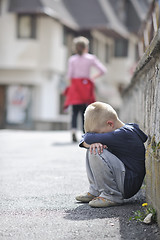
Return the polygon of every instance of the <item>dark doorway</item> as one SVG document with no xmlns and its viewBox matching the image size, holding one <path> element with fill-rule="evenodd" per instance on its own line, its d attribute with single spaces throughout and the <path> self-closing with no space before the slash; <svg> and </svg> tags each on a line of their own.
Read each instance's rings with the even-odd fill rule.
<svg viewBox="0 0 160 240">
<path fill-rule="evenodd" d="M 0 129 L 4 128 L 5 124 L 6 112 L 6 86 L 0 85 Z"/>
</svg>

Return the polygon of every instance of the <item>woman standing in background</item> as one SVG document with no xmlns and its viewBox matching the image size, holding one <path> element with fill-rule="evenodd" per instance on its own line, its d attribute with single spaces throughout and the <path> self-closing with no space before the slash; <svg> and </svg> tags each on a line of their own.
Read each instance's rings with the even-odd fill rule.
<svg viewBox="0 0 160 240">
<path fill-rule="evenodd" d="M 85 110 L 88 105 L 89 104 L 95 101 L 94 88 L 94 80 L 101 76 L 102 75 L 106 72 L 106 68 L 104 66 L 97 58 L 97 57 L 92 54 L 88 54 L 89 40 L 86 38 L 81 36 L 74 39 L 73 43 L 75 47 L 76 54 L 71 56 L 68 61 L 68 68 L 67 77 L 69 81 L 69 86 L 65 92 L 66 97 L 64 105 L 65 108 L 72 104 L 72 119 L 71 123 L 72 133 L 72 140 L 73 142 L 77 142 L 76 132 L 77 128 L 77 119 L 78 113 L 80 113 L 82 117 L 82 125 L 84 122 L 84 114 Z M 93 76 L 90 76 L 91 68 L 94 67 L 98 70 L 98 73 Z"/>
</svg>

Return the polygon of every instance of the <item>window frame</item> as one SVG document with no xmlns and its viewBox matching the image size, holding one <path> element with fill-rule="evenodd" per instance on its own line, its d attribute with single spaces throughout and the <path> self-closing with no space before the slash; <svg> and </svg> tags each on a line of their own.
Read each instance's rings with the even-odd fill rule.
<svg viewBox="0 0 160 240">
<path fill-rule="evenodd" d="M 2 14 L 2 0 L 0 0 L 0 17 Z"/>
<path fill-rule="evenodd" d="M 17 19 L 17 38 L 20 39 L 36 39 L 36 15 L 34 14 L 18 14 Z M 30 36 L 26 36 L 26 37 L 21 35 L 20 30 L 20 22 L 23 17 L 26 17 L 27 16 L 31 18 L 31 24 L 30 28 L 31 26 Z"/>
<path fill-rule="evenodd" d="M 116 40 L 115 38 L 114 45 L 115 45 L 114 50 L 114 57 L 119 58 L 123 58 L 128 57 L 128 51 L 129 43 L 128 39 L 118 38 Z M 120 46 L 121 47 L 121 51 L 119 51 L 119 47 Z M 118 43 L 120 45 L 118 46 Z"/>
<path fill-rule="evenodd" d="M 110 56 L 111 58 L 110 53 L 110 45 L 107 43 L 105 43 L 105 63 L 109 63 L 110 61 Z"/>
</svg>

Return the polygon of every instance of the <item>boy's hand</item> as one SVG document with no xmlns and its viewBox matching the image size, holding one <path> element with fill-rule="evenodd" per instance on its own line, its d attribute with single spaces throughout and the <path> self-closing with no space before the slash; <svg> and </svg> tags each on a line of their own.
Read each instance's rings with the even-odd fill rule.
<svg viewBox="0 0 160 240">
<path fill-rule="evenodd" d="M 98 154 L 101 154 L 103 151 L 103 149 L 107 149 L 107 146 L 105 145 L 100 144 L 102 143 L 93 143 L 95 144 L 91 144 L 89 148 L 91 155 L 92 153 L 92 151 L 95 155 L 98 151 Z M 97 152 L 96 150 L 97 148 Z"/>
</svg>

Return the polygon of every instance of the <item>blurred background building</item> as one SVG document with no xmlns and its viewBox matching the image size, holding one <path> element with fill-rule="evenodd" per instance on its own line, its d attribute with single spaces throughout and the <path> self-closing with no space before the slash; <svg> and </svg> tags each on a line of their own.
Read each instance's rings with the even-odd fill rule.
<svg viewBox="0 0 160 240">
<path fill-rule="evenodd" d="M 62 93 L 66 85 L 66 73 L 68 57 L 73 54 L 72 45 L 72 41 L 74 37 L 81 35 L 87 37 L 90 41 L 90 52 L 96 55 L 103 63 L 107 67 L 108 71 L 106 75 L 97 80 L 96 85 L 96 92 L 97 100 L 104 101 L 112 105 L 117 111 L 121 106 L 121 94 L 124 88 L 129 84 L 137 62 L 142 55 L 149 44 L 158 28 L 159 20 L 159 1 L 151 0 L 43 0 L 0 0 L 0 128 L 6 128 L 8 127 L 39 130 L 68 129 L 70 115 L 63 112 L 63 97 Z"/>
</svg>

